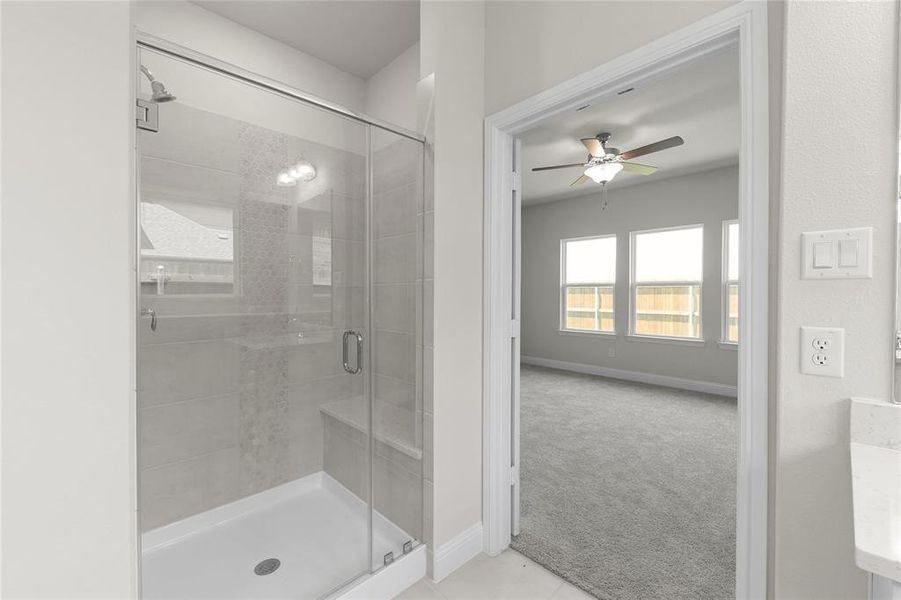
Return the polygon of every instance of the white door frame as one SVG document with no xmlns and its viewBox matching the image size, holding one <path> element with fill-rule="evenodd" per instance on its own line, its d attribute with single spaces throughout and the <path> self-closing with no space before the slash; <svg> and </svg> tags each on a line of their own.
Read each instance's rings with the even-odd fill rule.
<svg viewBox="0 0 901 600">
<path fill-rule="evenodd" d="M 511 440 L 513 376 L 511 337 L 516 337 L 518 321 L 511 318 L 514 298 L 511 282 L 514 256 L 512 193 L 514 187 L 513 138 L 546 118 L 611 94 L 735 42 L 740 47 L 740 81 L 741 129 L 739 181 L 739 217 L 742 224 L 740 310 L 742 337 L 738 354 L 738 398 L 739 444 L 737 469 L 736 598 L 749 599 L 766 598 L 767 556 L 768 260 L 769 197 L 768 180 L 768 62 L 766 2 L 745 0 L 488 117 L 485 124 L 484 301 L 483 527 L 485 552 L 494 555 L 508 547 L 511 537 Z"/>
</svg>

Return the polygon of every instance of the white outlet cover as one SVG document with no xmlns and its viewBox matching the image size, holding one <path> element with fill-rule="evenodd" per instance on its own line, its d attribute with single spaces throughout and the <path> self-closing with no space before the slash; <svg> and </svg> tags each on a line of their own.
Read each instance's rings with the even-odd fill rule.
<svg viewBox="0 0 901 600">
<path fill-rule="evenodd" d="M 834 377 L 844 377 L 844 329 L 840 328 L 818 327 L 801 327 L 800 346 L 800 371 L 805 374 Z"/>
</svg>

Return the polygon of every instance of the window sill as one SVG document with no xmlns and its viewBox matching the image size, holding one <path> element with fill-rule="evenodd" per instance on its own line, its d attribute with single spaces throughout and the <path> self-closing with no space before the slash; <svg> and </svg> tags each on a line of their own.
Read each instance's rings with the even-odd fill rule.
<svg viewBox="0 0 901 600">
<path fill-rule="evenodd" d="M 689 338 L 678 338 L 657 336 L 639 335 L 632 334 L 626 336 L 626 340 L 631 342 L 636 341 L 675 345 L 701 348 L 707 346 L 707 340 L 703 339 Z"/>
<path fill-rule="evenodd" d="M 738 350 L 738 343 L 736 342 L 718 341 L 718 346 L 722 349 Z"/>
<path fill-rule="evenodd" d="M 616 332 L 595 331 L 587 330 L 559 329 L 558 330 L 558 334 L 565 335 L 572 335 L 581 336 L 579 335 L 598 336 L 611 337 L 615 338 L 617 336 Z"/>
</svg>

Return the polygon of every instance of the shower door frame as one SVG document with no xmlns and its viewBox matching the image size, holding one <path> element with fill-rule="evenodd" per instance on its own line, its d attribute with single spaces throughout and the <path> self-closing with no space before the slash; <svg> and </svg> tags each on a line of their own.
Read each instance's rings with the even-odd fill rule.
<svg viewBox="0 0 901 600">
<path fill-rule="evenodd" d="M 351 109 L 308 93 L 278 81 L 247 70 L 235 65 L 198 52 L 156 36 L 138 30 L 135 34 L 137 49 L 144 48 L 157 51 L 224 75 L 292 98 L 358 121 L 362 123 L 381 128 L 421 143 L 425 143 L 425 138 L 420 134 Z"/>
<path fill-rule="evenodd" d="M 373 402 L 372 301 L 370 292 L 372 272 L 371 224 L 372 212 L 372 126 L 425 145 L 425 137 L 415 132 L 370 116 L 308 93 L 278 81 L 142 31 L 134 30 L 134 81 L 139 74 L 141 49 L 154 51 L 230 78 L 330 112 L 342 117 L 349 118 L 369 127 L 366 131 L 366 162 L 367 182 L 365 188 L 364 226 L 367 232 L 365 261 L 366 267 L 365 287 L 367 300 L 365 308 L 370 350 L 366 362 L 369 366 L 365 375 L 369 380 L 363 388 L 368 391 L 369 484 L 368 488 L 368 553 L 367 572 L 353 579 L 341 582 L 328 596 L 343 595 L 361 582 L 385 569 L 372 570 L 374 497 L 373 492 L 373 461 L 374 455 Z M 140 265 L 141 261 L 140 246 L 141 224 L 139 206 L 141 197 L 140 158 L 138 151 L 138 139 L 136 134 L 132 139 L 134 172 L 133 223 L 134 244 L 133 248 L 135 296 L 133 329 L 135 390 L 133 411 L 134 439 L 133 453 L 134 481 L 134 509 L 137 517 L 134 523 L 136 591 L 142 598 L 142 552 L 140 516 L 140 450 L 139 393 L 137 383 L 138 358 L 137 351 L 138 329 L 141 325 Z M 416 568 L 409 563 L 405 569 L 408 575 Z M 380 590 L 386 584 L 373 582 L 374 589 Z M 423 540 L 417 540 L 420 553 Z"/>
</svg>

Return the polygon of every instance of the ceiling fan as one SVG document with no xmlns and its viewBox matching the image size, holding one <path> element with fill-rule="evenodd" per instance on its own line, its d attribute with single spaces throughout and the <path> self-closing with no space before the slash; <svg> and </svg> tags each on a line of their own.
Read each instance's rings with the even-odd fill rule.
<svg viewBox="0 0 901 600">
<path fill-rule="evenodd" d="M 622 153 L 616 148 L 606 146 L 611 137 L 610 133 L 603 132 L 592 138 L 584 138 L 580 140 L 588 150 L 589 154 L 586 162 L 533 168 L 533 172 L 575 167 L 585 168 L 583 174 L 571 183 L 572 186 L 582 184 L 590 179 L 603 185 L 612 180 L 620 171 L 624 171 L 648 176 L 656 171 L 656 167 L 626 161 L 635 158 L 670 148 L 682 145 L 684 141 L 681 137 L 675 136 Z"/>
</svg>

